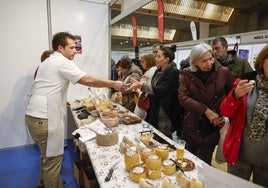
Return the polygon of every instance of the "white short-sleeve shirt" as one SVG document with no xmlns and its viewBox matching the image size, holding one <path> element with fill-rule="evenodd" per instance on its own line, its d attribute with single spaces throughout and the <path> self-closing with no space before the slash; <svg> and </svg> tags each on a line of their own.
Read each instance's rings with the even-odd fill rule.
<svg viewBox="0 0 268 188">
<path fill-rule="evenodd" d="M 66 97 L 69 84 L 71 82 L 74 84 L 86 74 L 86 73 L 82 71 L 76 66 L 74 62 L 65 58 L 62 54 L 58 52 L 54 52 L 54 54 L 51 54 L 50 57 L 45 60 L 39 67 L 36 78 L 34 81 L 29 94 L 29 99 L 28 103 L 26 107 L 26 114 L 34 117 L 43 118 L 47 118 L 47 100 L 46 96 L 55 93 L 61 92 L 63 100 L 66 101 Z M 58 101 L 61 102 L 63 101 Z"/>
</svg>

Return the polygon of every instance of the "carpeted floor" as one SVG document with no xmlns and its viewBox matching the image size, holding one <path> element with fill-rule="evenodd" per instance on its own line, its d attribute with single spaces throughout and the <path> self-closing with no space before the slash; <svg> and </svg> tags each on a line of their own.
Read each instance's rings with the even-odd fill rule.
<svg viewBox="0 0 268 188">
<path fill-rule="evenodd" d="M 34 145 L 22 147 L 17 148 L 7 149 L 0 150 L 0 188 L 37 188 L 37 183 L 38 185 L 40 171 L 39 162 L 40 153 L 38 147 Z M 66 183 L 65 188 L 77 188 L 79 187 L 75 179 L 73 171 L 74 161 L 79 160 L 80 156 L 79 152 L 74 151 L 73 142 L 72 140 L 66 140 L 65 142 L 68 146 L 64 151 L 64 156 L 62 170 L 62 178 Z"/>
</svg>

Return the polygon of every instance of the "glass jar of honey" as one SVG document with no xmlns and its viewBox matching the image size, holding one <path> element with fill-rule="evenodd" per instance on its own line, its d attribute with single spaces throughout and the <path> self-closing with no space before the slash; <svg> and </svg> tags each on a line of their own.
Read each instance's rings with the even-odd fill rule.
<svg viewBox="0 0 268 188">
<path fill-rule="evenodd" d="M 151 148 L 143 148 L 140 153 L 141 157 L 141 159 L 144 163 L 145 161 L 149 155 L 151 155 L 155 154 L 155 150 Z"/>
<path fill-rule="evenodd" d="M 130 171 L 130 179 L 135 182 L 138 183 L 141 177 L 142 178 L 146 178 L 146 172 L 144 167 L 140 166 L 134 166 Z"/>
<path fill-rule="evenodd" d="M 176 165 L 172 160 L 166 159 L 168 160 L 164 160 L 162 163 L 162 170 L 164 174 L 169 175 L 173 175 L 176 171 Z"/>
<path fill-rule="evenodd" d="M 158 169 L 162 168 L 161 167 L 161 158 L 158 156 L 154 154 L 155 155 L 149 155 L 147 159 L 145 161 L 146 167 L 151 170 Z"/>
<path fill-rule="evenodd" d="M 169 156 L 169 147 L 165 144 L 160 144 L 162 145 L 158 145 L 155 149 L 156 154 L 163 160 L 167 159 Z"/>
<path fill-rule="evenodd" d="M 146 168 L 146 177 L 153 180 L 158 179 L 161 177 L 161 170 L 159 169 L 152 169 Z"/>
<path fill-rule="evenodd" d="M 128 171 L 129 172 L 132 167 L 138 165 L 139 163 L 140 158 L 138 153 L 136 151 L 132 150 L 131 151 L 127 151 L 124 156 L 125 166 L 126 171 Z"/>
</svg>

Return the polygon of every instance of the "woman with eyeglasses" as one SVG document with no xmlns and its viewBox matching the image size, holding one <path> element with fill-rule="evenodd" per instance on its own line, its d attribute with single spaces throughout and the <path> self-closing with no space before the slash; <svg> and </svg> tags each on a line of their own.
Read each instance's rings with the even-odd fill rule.
<svg viewBox="0 0 268 188">
<path fill-rule="evenodd" d="M 204 43 L 195 45 L 190 52 L 189 67 L 182 70 L 179 79 L 180 86 L 179 87 L 179 101 L 184 110 L 183 133 L 184 138 L 187 142 L 187 149 L 194 154 L 210 165 L 211 165 L 212 154 L 219 140 L 219 129 L 225 124 L 225 120 L 221 115 L 219 111 L 219 107 L 222 100 L 229 92 L 231 90 L 234 78 L 227 68 L 220 65 L 213 57 L 211 47 Z"/>
</svg>

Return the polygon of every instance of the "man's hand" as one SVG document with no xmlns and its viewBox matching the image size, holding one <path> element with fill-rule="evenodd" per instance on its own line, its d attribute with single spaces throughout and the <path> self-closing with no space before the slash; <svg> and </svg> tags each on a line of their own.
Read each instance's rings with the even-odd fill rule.
<svg viewBox="0 0 268 188">
<path fill-rule="evenodd" d="M 131 77 L 130 80 L 131 78 L 130 82 L 133 83 L 125 90 L 128 91 L 136 91 L 137 89 L 141 89 L 143 85 L 144 84 Z"/>
<path fill-rule="evenodd" d="M 117 91 L 121 90 L 121 89 L 124 85 L 125 84 L 121 81 L 113 81 L 113 86 L 112 87 Z"/>
</svg>

